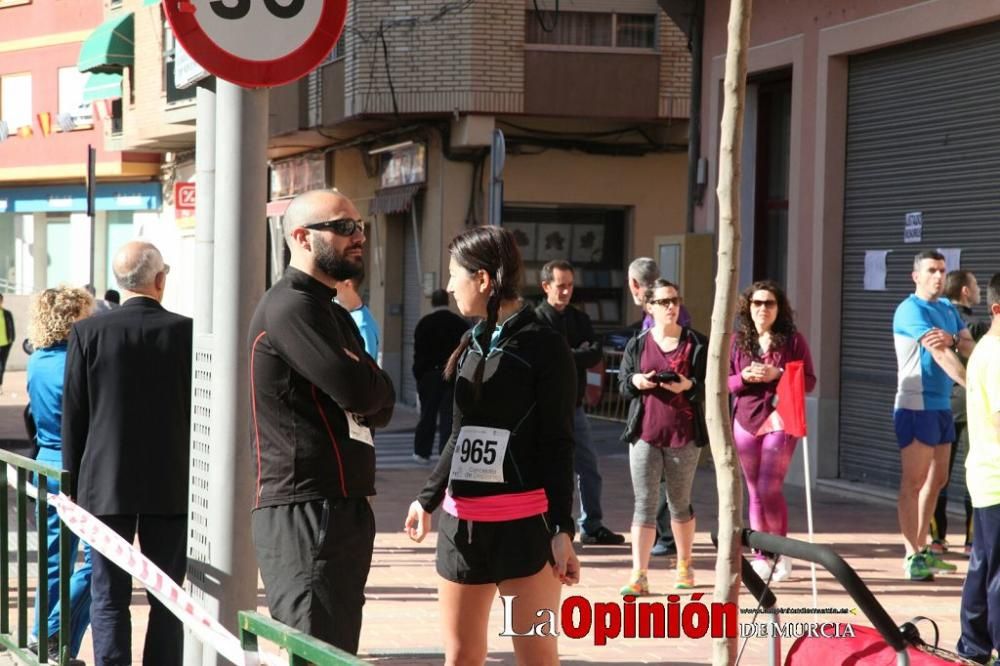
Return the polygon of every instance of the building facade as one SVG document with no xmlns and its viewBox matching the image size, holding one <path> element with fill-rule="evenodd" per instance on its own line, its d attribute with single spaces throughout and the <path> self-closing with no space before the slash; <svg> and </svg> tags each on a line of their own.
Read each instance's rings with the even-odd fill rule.
<svg viewBox="0 0 1000 666">
<path fill-rule="evenodd" d="M 316 187 L 338 187 L 371 218 L 364 297 L 381 327 L 382 363 L 395 380 L 404 403 L 417 399 L 412 372 L 412 331 L 421 315 L 430 310 L 430 292 L 447 284 L 447 243 L 464 228 L 488 221 L 489 153 L 494 129 L 504 131 L 508 153 L 504 169 L 503 218 L 518 233 L 529 269 L 524 291 L 529 298 L 541 298 L 537 269 L 549 258 L 568 258 L 579 265 L 577 301 L 602 329 L 617 328 L 640 317 L 625 290 L 625 268 L 638 255 L 672 256 L 690 233 L 685 220 L 690 67 L 686 36 L 653 0 L 589 1 L 555 6 L 555 2 L 520 0 L 462 3 L 431 0 L 403 5 L 380 0 L 350 4 L 347 26 L 341 41 L 322 65 L 298 81 L 270 90 L 270 200 L 268 212 L 270 279 L 282 271 L 281 217 L 294 195 Z M 134 71 L 124 73 L 120 147 L 162 153 L 160 239 L 184 274 L 193 275 L 194 213 L 173 201 L 177 183 L 193 183 L 196 110 L 193 88 L 182 86 L 188 65 L 158 5 L 147 0 L 124 0 L 119 10 L 134 14 L 135 38 Z M 711 282 L 687 286 L 689 302 L 707 327 Z M 177 277 L 183 303 L 174 308 L 185 311 L 193 300 L 194 278 Z M 675 278 L 683 272 L 679 255 L 674 261 Z"/>
<path fill-rule="evenodd" d="M 27 294 L 58 284 L 84 285 L 91 282 L 99 292 L 114 285 L 110 273 L 110 258 L 116 245 L 140 232 L 150 221 L 158 219 L 161 206 L 159 154 L 104 146 L 106 141 L 121 131 L 113 110 L 121 96 L 117 46 L 120 36 L 110 24 L 101 35 L 104 19 L 102 3 L 96 0 L 65 0 L 55 13 L 49 3 L 30 0 L 8 0 L 0 4 L 0 284 L 11 295 L 6 302 L 25 323 Z M 86 183 L 89 144 L 96 149 L 96 210 L 92 221 L 87 214 Z M 81 72 L 78 67 L 84 47 L 89 44 L 87 56 L 94 71 Z M 24 362 L 17 344 L 10 365 L 16 369 Z"/>
<path fill-rule="evenodd" d="M 625 292 L 625 269 L 633 256 L 657 254 L 657 241 L 685 236 L 690 60 L 684 35 L 654 1 L 578 2 L 554 12 L 555 4 L 520 0 L 490 2 L 351 3 L 346 33 L 329 61 L 298 84 L 272 92 L 272 174 L 295 145 L 316 144 L 313 155 L 325 155 L 327 181 L 352 197 L 372 218 L 365 289 L 372 312 L 382 326 L 383 366 L 394 376 L 403 402 L 414 403 L 416 391 L 411 371 L 413 327 L 430 308 L 430 292 L 447 284 L 448 241 L 469 226 L 488 222 L 490 151 L 494 130 L 502 130 L 506 140 L 502 219 L 518 236 L 528 269 L 524 291 L 528 298 L 541 299 L 538 270 L 547 259 L 566 258 L 578 265 L 576 301 L 602 329 L 618 328 L 640 316 Z M 314 183 L 314 169 L 293 180 Z M 280 215 L 281 202 L 272 202 L 273 224 Z"/>
<path fill-rule="evenodd" d="M 995 71 L 1000 44 L 1000 4 L 993 2 L 955 3 L 946 0 L 857 2 L 852 0 L 792 3 L 762 0 L 753 4 L 743 156 L 742 283 L 769 276 L 786 283 L 799 326 L 809 340 L 820 383 L 809 400 L 810 440 L 819 476 L 897 487 L 900 459 L 891 424 L 896 375 L 891 323 L 895 307 L 914 287 L 910 275 L 914 254 L 925 249 L 947 249 L 948 267 L 974 270 L 982 284 L 999 268 L 1000 239 L 992 213 L 1000 202 L 995 183 L 1000 171 L 995 155 L 1000 136 L 995 110 L 1000 92 Z M 716 186 L 726 36 L 727 8 L 718 3 L 706 3 L 703 87 L 705 91 L 702 140 L 709 165 L 709 190 Z M 719 214 L 714 197 L 707 197 L 697 216 L 698 229 L 712 232 Z M 962 484 L 962 465 L 956 465 L 952 483 Z"/>
</svg>

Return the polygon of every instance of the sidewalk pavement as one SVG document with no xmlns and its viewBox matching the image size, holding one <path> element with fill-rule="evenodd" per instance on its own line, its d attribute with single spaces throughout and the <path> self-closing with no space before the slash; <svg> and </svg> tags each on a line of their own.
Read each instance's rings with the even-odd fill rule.
<svg viewBox="0 0 1000 666">
<path fill-rule="evenodd" d="M 376 663 L 396 665 L 440 664 L 443 660 L 434 563 L 435 532 L 420 544 L 411 543 L 401 531 L 406 509 L 426 479 L 430 469 L 417 468 L 379 470 L 376 483 L 379 493 L 373 504 L 378 528 L 361 640 L 361 657 Z M 871 498 L 860 492 L 838 492 L 816 489 L 813 493 L 816 542 L 831 545 L 858 573 L 897 624 L 921 614 L 938 622 L 941 647 L 952 650 L 958 637 L 961 588 L 968 562 L 958 556 L 947 556 L 960 567 L 957 573 L 942 575 L 928 584 L 902 580 L 903 549 L 898 532 L 895 505 Z M 602 663 L 630 664 L 657 663 L 688 665 L 711 663 L 712 640 L 683 638 L 665 639 L 617 638 L 597 647 L 593 633 L 581 639 L 560 638 L 560 652 L 563 664 Z M 594 421 L 594 430 L 604 479 L 603 505 L 607 527 L 626 534 L 630 525 L 633 500 L 626 451 L 617 442 L 620 425 Z M 629 547 L 585 546 L 575 544 L 583 566 L 581 585 L 565 590 L 563 597 L 580 594 L 593 602 L 622 603 L 617 589 L 627 581 L 631 566 Z M 705 465 L 697 474 L 693 501 L 698 519 L 694 565 L 698 588 L 683 592 L 683 603 L 694 594 L 704 594 L 703 602 L 711 601 L 715 553 L 709 535 L 716 527 L 717 509 L 714 470 Z M 23 373 L 9 373 L 0 400 L 0 438 L 20 437 L 20 411 L 24 405 Z M 797 562 L 790 580 L 773 586 L 781 608 L 812 608 L 809 567 Z M 499 600 L 490 614 L 489 663 L 513 663 L 511 639 L 497 636 L 503 623 Z M 855 605 L 828 573 L 818 571 L 818 607 L 855 609 Z M 653 558 L 649 581 L 656 596 L 642 599 L 667 604 L 667 594 L 673 594 L 673 573 L 666 558 Z M 136 588 L 132 606 L 134 659 L 139 664 L 148 611 L 144 593 Z M 790 537 L 807 539 L 804 497 L 798 489 L 788 488 Z M 858 614 L 783 614 L 784 622 L 868 622 Z M 767 639 L 750 638 L 741 664 L 767 664 Z M 411 431 L 416 419 L 414 410 L 400 408 L 389 429 Z M 91 640 L 88 632 L 80 658 L 92 664 Z M 753 608 L 753 601 L 745 592 L 740 599 L 740 608 Z M 925 639 L 932 640 L 933 632 L 928 623 L 919 625 Z M 785 638 L 781 645 L 785 655 L 793 641 Z M 0 666 L 11 658 L 0 654 Z M 752 615 L 743 615 L 740 622 L 748 622 Z"/>
</svg>

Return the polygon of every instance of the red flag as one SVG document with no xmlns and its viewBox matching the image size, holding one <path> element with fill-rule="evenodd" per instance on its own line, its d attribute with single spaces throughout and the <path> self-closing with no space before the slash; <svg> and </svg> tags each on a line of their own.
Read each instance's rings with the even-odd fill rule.
<svg viewBox="0 0 1000 666">
<path fill-rule="evenodd" d="M 776 410 L 782 420 L 785 432 L 789 435 L 796 437 L 801 437 L 807 435 L 807 429 L 805 405 L 805 390 L 804 367 L 803 361 L 790 361 L 785 366 L 784 371 L 777 387 L 777 401 Z"/>
<path fill-rule="evenodd" d="M 37 115 L 38 123 L 44 137 L 46 137 L 50 135 L 52 131 L 51 114 L 50 112 L 43 112 L 38 114 Z"/>
</svg>

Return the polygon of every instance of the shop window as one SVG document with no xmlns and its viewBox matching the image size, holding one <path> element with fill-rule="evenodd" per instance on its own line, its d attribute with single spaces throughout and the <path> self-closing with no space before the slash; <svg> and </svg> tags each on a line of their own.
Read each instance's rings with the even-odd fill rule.
<svg viewBox="0 0 1000 666">
<path fill-rule="evenodd" d="M 657 16 L 653 14 L 629 14 L 612 12 L 550 11 L 527 10 L 526 15 L 526 44 L 568 48 L 656 49 Z"/>
<path fill-rule="evenodd" d="M 573 264 L 575 288 L 572 303 L 587 314 L 597 328 L 609 329 L 624 325 L 625 264 L 625 209 L 551 207 L 504 207 L 502 225 L 513 233 L 518 242 L 525 268 L 523 291 L 524 298 L 540 303 L 544 298 L 540 283 L 540 270 L 547 261 L 558 259 L 568 260 Z"/>
</svg>

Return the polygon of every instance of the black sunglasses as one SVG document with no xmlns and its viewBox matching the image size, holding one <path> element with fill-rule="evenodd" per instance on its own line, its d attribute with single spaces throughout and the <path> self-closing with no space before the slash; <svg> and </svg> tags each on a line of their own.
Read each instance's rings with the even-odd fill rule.
<svg viewBox="0 0 1000 666">
<path fill-rule="evenodd" d="M 766 300 L 750 300 L 750 304 L 752 307 L 765 308 L 769 309 L 777 306 L 777 301 L 772 299 Z"/>
<path fill-rule="evenodd" d="M 336 235 L 348 237 L 352 235 L 357 231 L 364 233 L 366 224 L 364 220 L 347 218 L 336 219 L 318 222 L 302 225 L 302 228 L 312 230 L 333 231 Z"/>
<path fill-rule="evenodd" d="M 658 299 L 648 301 L 650 305 L 662 305 L 666 307 L 675 306 L 679 304 L 681 299 L 678 297 L 669 297 Z"/>
</svg>

